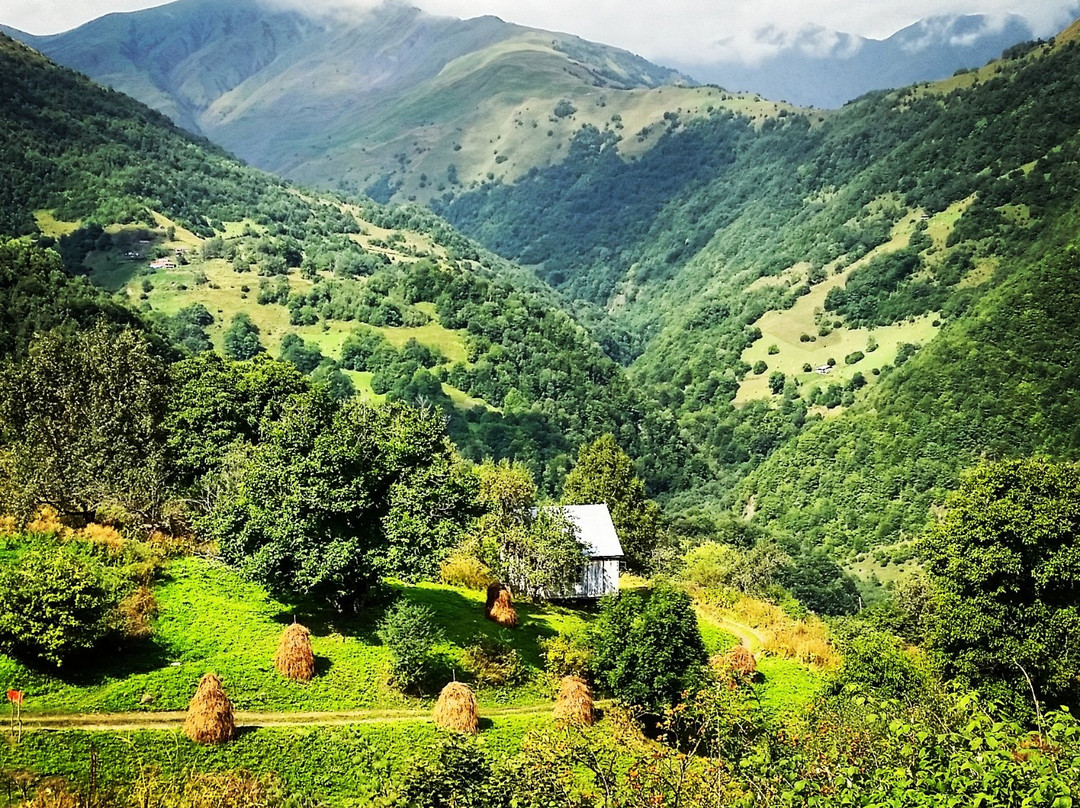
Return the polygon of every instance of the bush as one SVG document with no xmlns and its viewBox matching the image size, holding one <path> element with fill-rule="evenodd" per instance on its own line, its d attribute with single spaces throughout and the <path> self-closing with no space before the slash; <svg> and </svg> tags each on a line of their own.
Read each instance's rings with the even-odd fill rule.
<svg viewBox="0 0 1080 808">
<path fill-rule="evenodd" d="M 444 561 L 439 569 L 442 581 L 447 584 L 477 590 L 484 590 L 496 580 L 489 568 L 474 556 L 462 553 L 456 553 Z"/>
<path fill-rule="evenodd" d="M 73 547 L 66 544 L 28 550 L 17 562 L 0 571 L 0 650 L 24 660 L 40 660 L 60 668 L 77 653 L 91 649 L 113 629 L 120 598 L 118 582 L 99 561 L 79 554 Z"/>
<path fill-rule="evenodd" d="M 403 690 L 413 688 L 422 681 L 427 672 L 433 647 L 441 640 L 441 632 L 433 621 L 434 615 L 430 609 L 410 601 L 400 600 L 389 610 L 379 626 L 377 633 L 381 641 L 386 645 L 392 656 L 391 674 L 398 687 Z"/>
<path fill-rule="evenodd" d="M 865 355 L 862 351 L 855 351 L 845 356 L 845 364 L 851 365 L 857 363 L 863 359 Z"/>
<path fill-rule="evenodd" d="M 477 635 L 465 650 L 462 659 L 463 668 L 470 674 L 479 685 L 498 686 L 513 684 L 521 680 L 525 672 L 522 660 L 518 652 L 503 641 L 483 635 Z"/>
<path fill-rule="evenodd" d="M 595 652 L 595 669 L 598 682 L 624 703 L 656 709 L 676 703 L 699 669 L 708 659 L 689 595 L 669 584 L 658 584 L 648 595 L 628 591 L 604 599 L 600 615 L 590 628 L 590 635 Z"/>
<path fill-rule="evenodd" d="M 545 668 L 556 680 L 566 676 L 577 676 L 588 679 L 592 668 L 593 653 L 584 636 L 573 634 L 560 633 L 553 638 L 540 640 L 545 657 Z"/>
</svg>

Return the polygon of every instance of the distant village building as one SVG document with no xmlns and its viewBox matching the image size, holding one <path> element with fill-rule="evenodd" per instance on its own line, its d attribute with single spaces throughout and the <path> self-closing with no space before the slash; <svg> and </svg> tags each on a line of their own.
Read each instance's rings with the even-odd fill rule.
<svg viewBox="0 0 1080 808">
<path fill-rule="evenodd" d="M 816 373 L 824 375 L 832 372 L 832 366 L 825 364 L 827 365 L 818 366 L 816 369 Z"/>
<path fill-rule="evenodd" d="M 575 528 L 578 540 L 583 546 L 588 559 L 580 580 L 572 586 L 570 590 L 559 593 L 552 593 L 551 597 L 557 599 L 598 599 L 605 595 L 618 592 L 620 564 L 624 558 L 623 550 L 606 504 L 556 506 Z"/>
<path fill-rule="evenodd" d="M 149 267 L 152 269 L 167 269 L 176 268 L 177 264 L 170 258 L 160 258 L 150 262 Z"/>
</svg>

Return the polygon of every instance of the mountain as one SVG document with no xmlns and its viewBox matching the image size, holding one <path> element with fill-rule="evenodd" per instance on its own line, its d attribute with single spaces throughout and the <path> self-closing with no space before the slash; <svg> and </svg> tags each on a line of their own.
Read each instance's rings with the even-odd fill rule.
<svg viewBox="0 0 1080 808">
<path fill-rule="evenodd" d="M 369 190 L 385 199 L 421 198 L 491 176 L 510 179 L 557 160 L 573 132 L 586 123 L 636 132 L 661 119 L 668 109 L 718 103 L 714 93 L 694 92 L 691 79 L 623 51 L 570 36 L 511 25 L 491 16 L 467 20 L 432 16 L 392 0 L 367 12 L 299 13 L 248 0 L 183 0 L 128 14 L 112 14 L 55 36 L 13 35 L 59 62 L 160 110 L 191 132 L 204 135 L 254 165 L 301 182 L 352 191 Z"/>
<path fill-rule="evenodd" d="M 721 110 L 667 131 L 652 149 L 630 161 L 619 158 L 602 132 L 579 132 L 564 163 L 509 184 L 496 182 L 438 201 L 437 207 L 452 223 L 503 255 L 525 264 L 565 294 L 602 308 L 612 349 L 647 396 L 670 409 L 699 449 L 710 473 L 677 497 L 676 509 L 735 507 L 739 515 L 843 553 L 903 540 L 917 532 L 963 468 L 982 458 L 1045 452 L 1068 459 L 1080 456 L 1075 385 L 1080 367 L 1070 346 L 1080 335 L 1069 313 L 1077 306 L 1076 223 L 1080 215 L 1080 53 L 1077 24 L 1050 42 L 1012 49 L 1007 58 L 933 84 L 870 94 L 834 113 L 792 112 L 763 121 Z"/>
<path fill-rule="evenodd" d="M 948 77 L 956 71 L 979 67 L 996 58 L 1015 44 L 1035 38 L 1030 24 L 1021 16 L 947 15 L 925 18 L 880 41 L 811 25 L 791 34 L 772 27 L 757 31 L 753 44 L 766 54 L 747 62 L 733 60 L 699 64 L 688 59 L 675 64 L 700 80 L 735 90 L 754 92 L 772 99 L 784 99 L 796 105 L 835 108 L 869 91 L 894 88 Z"/>
<path fill-rule="evenodd" d="M 653 484 L 671 485 L 670 472 L 693 468 L 670 419 L 665 419 L 626 382 L 625 373 L 563 307 L 560 299 L 527 272 L 477 247 L 424 208 L 394 208 L 299 190 L 277 178 L 243 165 L 217 147 L 191 137 L 158 112 L 53 64 L 27 47 L 0 34 L 0 237 L 27 235 L 59 252 L 74 281 L 54 284 L 62 301 L 35 279 L 16 286 L 0 310 L 0 319 L 19 331 L 0 342 L 0 350 L 25 349 L 27 324 L 56 321 L 55 309 L 76 309 L 70 320 L 84 322 L 100 309 L 116 320 L 117 299 L 135 308 L 183 350 L 229 349 L 230 333 L 245 332 L 246 345 L 286 357 L 340 395 L 353 387 L 363 394 L 442 408 L 460 451 L 473 457 L 513 457 L 529 464 L 546 489 L 555 492 L 579 445 L 610 431 L 646 465 Z M 82 290 L 86 279 L 118 296 L 104 301 Z M 20 268 L 4 266 L 4 278 L 17 276 Z"/>
</svg>

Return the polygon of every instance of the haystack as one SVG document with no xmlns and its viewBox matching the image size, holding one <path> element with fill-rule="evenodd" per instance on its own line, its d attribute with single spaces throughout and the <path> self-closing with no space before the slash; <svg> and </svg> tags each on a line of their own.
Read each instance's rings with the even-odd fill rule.
<svg viewBox="0 0 1080 808">
<path fill-rule="evenodd" d="M 592 695 L 589 687 L 585 680 L 577 676 L 564 676 L 560 682 L 560 689 L 554 709 L 554 717 L 557 722 L 574 725 L 585 726 L 591 726 L 595 721 L 595 710 Z"/>
<path fill-rule="evenodd" d="M 518 624 L 518 618 L 510 591 L 499 584 L 494 584 L 488 587 L 488 593 L 486 611 L 487 618 L 506 628 L 515 628 Z"/>
<path fill-rule="evenodd" d="M 725 666 L 736 673 L 746 677 L 752 677 L 756 671 L 756 659 L 750 650 L 745 646 L 740 644 L 732 648 L 725 654 L 723 658 Z"/>
<path fill-rule="evenodd" d="M 436 726 L 449 730 L 472 734 L 476 734 L 479 729 L 478 712 L 475 697 L 471 689 L 463 683 L 454 681 L 446 685 L 441 692 L 434 710 L 434 719 Z"/>
<path fill-rule="evenodd" d="M 276 670 L 287 678 L 306 682 L 311 680 L 315 673 L 315 661 L 311 645 L 310 632 L 306 627 L 297 623 L 292 623 L 282 633 L 274 659 L 274 663 Z"/>
<path fill-rule="evenodd" d="M 189 705 L 183 731 L 191 740 L 201 744 L 215 744 L 231 740 L 235 735 L 236 730 L 231 703 L 224 691 L 220 678 L 215 673 L 207 673 L 202 678 L 195 694 Z"/>
</svg>

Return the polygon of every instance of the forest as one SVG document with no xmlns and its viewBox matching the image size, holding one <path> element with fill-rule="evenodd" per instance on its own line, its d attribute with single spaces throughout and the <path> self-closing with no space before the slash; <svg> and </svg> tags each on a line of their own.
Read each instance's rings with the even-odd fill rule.
<svg viewBox="0 0 1080 808">
<path fill-rule="evenodd" d="M 583 128 L 561 165 L 441 201 L 438 212 L 301 188 L 245 166 L 140 105 L 0 36 L 0 681 L 8 683 L 9 730 L 0 749 L 0 803 L 15 806 L 285 806 L 1028 805 L 1064 808 L 1080 796 L 1080 650 L 1080 480 L 1075 317 L 1078 211 L 1076 45 L 1044 42 L 944 85 L 872 94 L 833 114 L 786 114 L 762 122 L 727 112 L 683 124 L 674 110 L 657 145 L 630 162 L 616 155 L 609 133 Z M 549 596 L 577 583 L 591 559 L 566 506 L 606 503 L 624 555 L 615 590 L 588 607 Z"/>
</svg>

